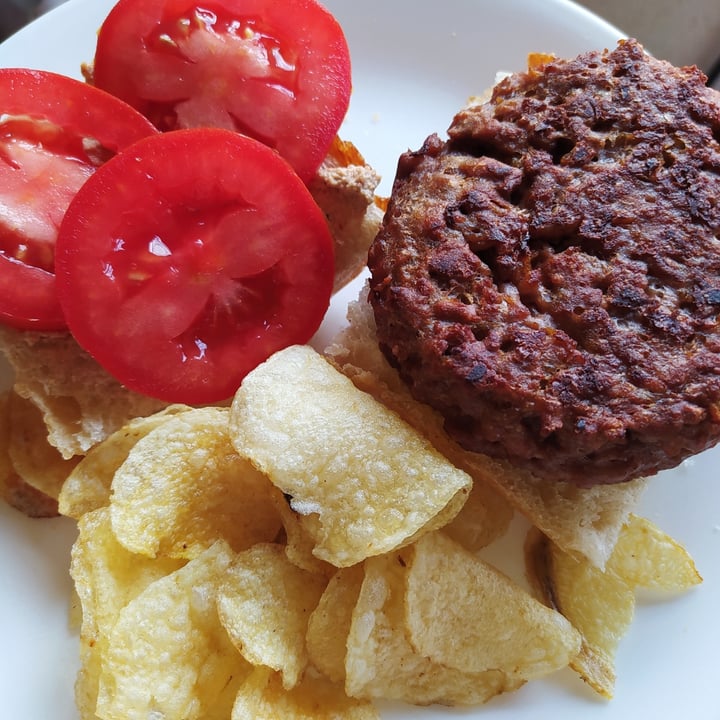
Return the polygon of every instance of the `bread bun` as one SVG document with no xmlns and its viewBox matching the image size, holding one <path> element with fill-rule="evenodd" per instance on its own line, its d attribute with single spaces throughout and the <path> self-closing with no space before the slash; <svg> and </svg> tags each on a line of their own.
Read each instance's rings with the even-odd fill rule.
<svg viewBox="0 0 720 720">
<path fill-rule="evenodd" d="M 48 441 L 66 458 L 82 455 L 132 418 L 149 415 L 167 404 L 130 391 L 108 373 L 65 332 L 20 331 L 0 326 L 0 349 L 11 366 L 14 374 L 13 388 L 16 393 L 34 403 L 42 412 L 48 431 Z M 374 194 L 380 179 L 352 143 L 337 138 L 308 188 L 327 219 L 334 240 L 336 257 L 334 291 L 338 290 L 359 274 L 366 265 L 367 249 L 377 230 L 383 214 L 381 203 Z"/>
</svg>

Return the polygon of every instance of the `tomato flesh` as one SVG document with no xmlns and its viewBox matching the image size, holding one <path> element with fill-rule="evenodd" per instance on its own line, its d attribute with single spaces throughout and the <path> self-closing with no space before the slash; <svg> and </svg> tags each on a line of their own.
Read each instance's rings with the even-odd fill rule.
<svg viewBox="0 0 720 720">
<path fill-rule="evenodd" d="M 22 329 L 57 330 L 66 326 L 56 293 L 54 270 L 55 241 L 64 214 L 71 200 L 90 175 L 109 157 L 128 144 L 157 131 L 144 117 L 123 102 L 81 82 L 52 73 L 19 69 L 0 69 L 0 321 Z"/>
<path fill-rule="evenodd" d="M 209 0 L 200 4 L 190 0 L 120 0 L 105 20 L 99 34 L 94 63 L 94 82 L 139 109 L 161 130 L 200 127 L 217 127 L 238 131 L 258 139 L 281 153 L 306 182 L 314 175 L 346 113 L 350 94 L 350 63 L 348 47 L 339 24 L 314 0 Z"/>
<path fill-rule="evenodd" d="M 29 120 L 15 121 L 0 120 L 0 252 L 7 257 L 53 272 L 53 246 L 64 211 L 75 193 L 93 171 L 93 165 L 68 147 L 54 147 L 52 140 L 66 140 L 60 129 L 40 128 L 38 123 Z"/>
<path fill-rule="evenodd" d="M 223 129 L 177 130 L 143 140 L 105 163 L 80 189 L 65 215 L 58 238 L 56 262 L 60 298 L 70 329 L 78 342 L 108 370 L 131 389 L 169 402 L 210 403 L 230 398 L 246 374 L 275 351 L 292 344 L 307 342 L 320 325 L 329 303 L 333 279 L 333 242 L 324 217 L 302 182 L 284 160 L 258 141 Z"/>
</svg>

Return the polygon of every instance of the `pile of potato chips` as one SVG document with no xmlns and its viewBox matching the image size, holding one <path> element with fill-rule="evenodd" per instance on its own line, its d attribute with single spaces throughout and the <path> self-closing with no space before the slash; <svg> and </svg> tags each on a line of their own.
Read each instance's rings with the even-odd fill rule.
<svg viewBox="0 0 720 720">
<path fill-rule="evenodd" d="M 278 353 L 246 378 L 231 407 L 194 409 L 176 405 L 148 418 L 138 418 L 93 449 L 72 469 L 58 496 L 59 512 L 77 519 L 80 534 L 73 548 L 71 570 L 81 605 L 81 666 L 75 690 L 81 718 L 192 720 L 378 718 L 374 700 L 392 699 L 414 704 L 475 705 L 569 665 L 600 694 L 612 696 L 614 651 L 632 616 L 637 586 L 681 590 L 701 581 L 687 552 L 646 520 L 631 518 L 605 571 L 565 554 L 535 530 L 529 534 L 525 549 L 535 596 L 481 558 L 480 550 L 507 532 L 513 510 L 454 466 L 397 416 L 355 386 L 309 347 L 294 347 Z"/>
</svg>

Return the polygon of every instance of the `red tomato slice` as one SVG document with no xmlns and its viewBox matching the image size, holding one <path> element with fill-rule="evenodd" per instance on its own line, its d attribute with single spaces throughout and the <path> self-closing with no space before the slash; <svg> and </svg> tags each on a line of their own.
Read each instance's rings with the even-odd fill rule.
<svg viewBox="0 0 720 720">
<path fill-rule="evenodd" d="M 214 403 L 231 397 L 247 373 L 281 347 L 307 342 L 320 325 L 329 304 L 333 280 L 333 243 L 325 218 L 305 186 L 281 156 L 257 141 L 231 131 L 216 129 L 177 130 L 143 140 L 104 164 L 80 189 L 65 215 L 58 238 L 56 260 L 59 295 L 70 329 L 78 342 L 112 374 L 131 389 L 169 402 Z"/>
<path fill-rule="evenodd" d="M 253 137 L 281 152 L 305 182 L 312 178 L 347 112 L 351 88 L 349 51 L 341 27 L 329 12 L 312 0 L 120 0 L 108 15 L 99 32 L 94 63 L 94 84 L 116 95 L 146 114 L 161 130 L 207 126 L 235 130 Z"/>
<path fill-rule="evenodd" d="M 55 289 L 54 260 L 55 241 L 65 210 L 78 189 L 100 164 L 126 146 L 157 131 L 147 119 L 131 107 L 113 96 L 79 81 L 53 73 L 22 69 L 0 69 L 0 321 L 24 329 L 54 330 L 65 328 L 65 323 Z"/>
</svg>

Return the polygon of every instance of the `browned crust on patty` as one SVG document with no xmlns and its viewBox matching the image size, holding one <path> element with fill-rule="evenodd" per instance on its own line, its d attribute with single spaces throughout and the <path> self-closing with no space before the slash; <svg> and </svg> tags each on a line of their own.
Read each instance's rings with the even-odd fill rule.
<svg viewBox="0 0 720 720">
<path fill-rule="evenodd" d="M 470 106 L 456 115 L 445 142 L 432 135 L 420 150 L 402 155 L 385 222 L 370 252 L 371 294 L 381 346 L 418 398 L 442 412 L 448 432 L 467 449 L 506 459 L 542 477 L 586 485 L 619 482 L 667 468 L 716 443 L 720 436 L 720 332 L 720 95 L 705 86 L 705 77 L 695 68 L 677 68 L 649 57 L 635 41 L 622 41 L 613 51 L 591 52 L 570 60 L 554 60 L 501 81 L 486 104 Z"/>
</svg>

